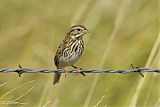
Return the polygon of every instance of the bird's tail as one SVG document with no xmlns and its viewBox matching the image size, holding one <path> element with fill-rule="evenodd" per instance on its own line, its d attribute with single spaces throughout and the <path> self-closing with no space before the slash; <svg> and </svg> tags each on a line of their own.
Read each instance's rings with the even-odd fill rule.
<svg viewBox="0 0 160 107">
<path fill-rule="evenodd" d="M 54 86 L 57 82 L 58 84 L 60 79 L 61 74 L 62 73 L 56 72 L 58 73 L 55 73 L 54 77 L 53 84 Z"/>
</svg>

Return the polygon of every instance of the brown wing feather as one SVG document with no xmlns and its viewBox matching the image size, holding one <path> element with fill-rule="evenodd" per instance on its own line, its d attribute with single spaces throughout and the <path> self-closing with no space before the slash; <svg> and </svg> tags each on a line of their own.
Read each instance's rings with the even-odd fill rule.
<svg viewBox="0 0 160 107">
<path fill-rule="evenodd" d="M 57 68 L 57 69 L 61 69 L 59 65 L 59 57 L 63 55 L 63 51 L 65 48 L 66 47 L 65 42 L 62 42 L 57 50 L 56 54 L 54 58 L 54 62 Z M 58 73 L 55 73 L 53 81 L 53 85 L 55 85 L 57 82 L 58 84 L 61 76 L 61 73 L 57 72 Z"/>
<path fill-rule="evenodd" d="M 58 65 L 59 65 L 59 61 L 57 55 L 54 57 L 54 62 L 57 68 L 59 68 Z"/>
<path fill-rule="evenodd" d="M 54 62 L 57 68 L 59 68 L 59 59 L 63 54 L 63 50 L 65 49 L 66 45 L 65 43 L 67 43 L 63 41 L 58 48 L 56 54 L 54 58 Z"/>
</svg>

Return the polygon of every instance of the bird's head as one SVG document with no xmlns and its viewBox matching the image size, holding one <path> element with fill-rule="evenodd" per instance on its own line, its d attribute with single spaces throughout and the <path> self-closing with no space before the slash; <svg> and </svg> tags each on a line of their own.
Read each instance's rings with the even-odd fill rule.
<svg viewBox="0 0 160 107">
<path fill-rule="evenodd" d="M 75 25 L 71 27 L 68 32 L 68 36 L 69 36 L 73 39 L 75 39 L 82 38 L 84 34 L 89 33 L 88 29 L 82 25 Z"/>
</svg>

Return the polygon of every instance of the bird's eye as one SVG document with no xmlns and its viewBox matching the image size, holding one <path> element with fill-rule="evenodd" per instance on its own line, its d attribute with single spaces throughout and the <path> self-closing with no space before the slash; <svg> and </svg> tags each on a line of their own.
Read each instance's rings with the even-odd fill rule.
<svg viewBox="0 0 160 107">
<path fill-rule="evenodd" d="M 78 28 L 77 31 L 80 31 L 80 28 Z"/>
</svg>

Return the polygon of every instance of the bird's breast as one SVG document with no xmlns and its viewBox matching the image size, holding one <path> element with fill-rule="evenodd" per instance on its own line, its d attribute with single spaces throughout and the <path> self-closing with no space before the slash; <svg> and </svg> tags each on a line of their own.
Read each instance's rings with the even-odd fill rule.
<svg viewBox="0 0 160 107">
<path fill-rule="evenodd" d="M 73 43 L 65 49 L 64 50 L 63 54 L 60 58 L 59 60 L 59 64 L 62 66 L 68 66 L 73 65 L 76 61 L 77 63 L 77 61 L 80 57 L 82 54 L 84 49 L 83 42 L 84 41 L 78 41 Z"/>
</svg>

